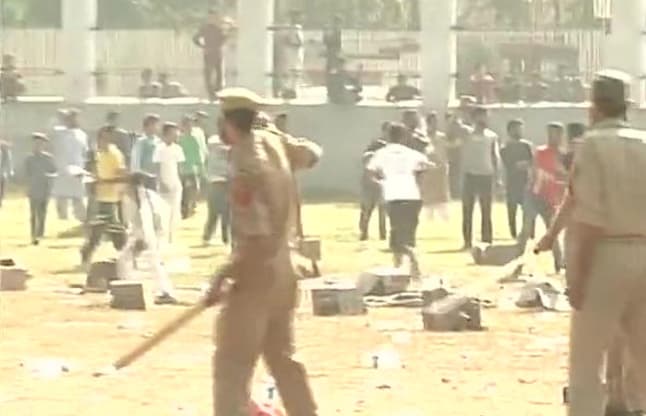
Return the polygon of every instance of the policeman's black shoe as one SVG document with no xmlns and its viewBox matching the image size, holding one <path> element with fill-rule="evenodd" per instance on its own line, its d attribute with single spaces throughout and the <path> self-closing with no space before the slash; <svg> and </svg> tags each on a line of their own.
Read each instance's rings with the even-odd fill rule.
<svg viewBox="0 0 646 416">
<path fill-rule="evenodd" d="M 367 241 L 368 239 L 368 235 L 366 234 L 361 234 L 359 238 L 360 241 Z"/>
<path fill-rule="evenodd" d="M 157 305 L 174 305 L 178 304 L 178 300 L 176 299 L 172 296 L 167 293 L 163 293 L 165 294 L 160 295 L 155 298 L 154 303 Z"/>
<path fill-rule="evenodd" d="M 32 245 L 34 246 L 38 246 L 39 244 L 39 240 L 37 239 L 33 239 L 32 241 Z"/>
</svg>

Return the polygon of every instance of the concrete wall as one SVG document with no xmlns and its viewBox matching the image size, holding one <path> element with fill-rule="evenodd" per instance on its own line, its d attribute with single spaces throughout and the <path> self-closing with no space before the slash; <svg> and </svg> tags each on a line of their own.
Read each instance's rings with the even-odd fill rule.
<svg viewBox="0 0 646 416">
<path fill-rule="evenodd" d="M 399 119 L 402 109 L 394 106 L 291 105 L 270 107 L 271 112 L 283 111 L 289 114 L 293 134 L 311 138 L 324 146 L 325 155 L 319 167 L 305 174 L 302 181 L 305 194 L 325 197 L 337 197 L 357 195 L 361 170 L 360 155 L 366 144 L 377 136 L 382 121 Z M 14 103 L 4 106 L 0 118 L 2 136 L 13 142 L 18 166 L 30 147 L 29 133 L 33 131 L 44 131 L 51 125 L 58 103 Z M 158 112 L 164 119 L 176 121 L 184 114 L 199 109 L 207 110 L 212 114 L 216 113 L 218 107 L 196 104 L 124 104 L 98 103 L 85 106 L 81 119 L 88 132 L 93 132 L 100 126 L 107 111 L 117 109 L 121 111 L 124 127 L 138 131 L 142 117 L 149 112 Z M 545 142 L 545 126 L 548 122 L 556 120 L 564 122 L 587 121 L 584 107 L 559 106 L 525 108 L 496 108 L 491 110 L 491 125 L 502 137 L 507 120 L 519 117 L 526 121 L 528 137 L 537 143 Z M 646 111 L 640 110 L 631 115 L 637 125 L 646 126 Z"/>
</svg>

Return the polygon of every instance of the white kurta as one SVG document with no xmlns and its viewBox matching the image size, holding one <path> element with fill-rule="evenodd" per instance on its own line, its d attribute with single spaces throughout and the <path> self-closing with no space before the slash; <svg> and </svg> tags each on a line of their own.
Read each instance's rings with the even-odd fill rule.
<svg viewBox="0 0 646 416">
<path fill-rule="evenodd" d="M 130 193 L 124 199 L 123 206 L 124 216 L 131 227 L 127 243 L 120 253 L 118 260 L 118 273 L 120 278 L 125 279 L 131 278 L 132 274 L 131 266 L 136 255 L 136 246 L 139 241 L 143 241 L 147 249 L 149 256 L 151 274 L 156 283 L 158 294 L 164 294 L 173 295 L 173 285 L 163 264 L 160 249 L 160 243 L 166 233 L 164 227 L 167 223 L 169 214 L 167 205 L 156 192 L 139 186 L 137 190 L 139 205 Z"/>
<path fill-rule="evenodd" d="M 184 162 L 185 158 L 182 148 L 178 145 L 174 143 L 170 145 L 163 143 L 157 147 L 153 161 L 159 165 L 160 196 L 168 205 L 170 215 L 168 219 L 168 232 L 169 242 L 172 242 L 173 236 L 181 218 L 181 206 L 182 188 L 181 179 L 179 173 L 179 165 Z"/>
<path fill-rule="evenodd" d="M 58 128 L 54 130 L 52 141 L 53 153 L 57 167 L 58 175 L 54 182 L 53 195 L 58 198 L 72 198 L 76 199 L 85 197 L 85 189 L 82 177 L 77 173 L 84 169 L 89 148 L 87 135 L 83 130 L 79 129 Z"/>
</svg>

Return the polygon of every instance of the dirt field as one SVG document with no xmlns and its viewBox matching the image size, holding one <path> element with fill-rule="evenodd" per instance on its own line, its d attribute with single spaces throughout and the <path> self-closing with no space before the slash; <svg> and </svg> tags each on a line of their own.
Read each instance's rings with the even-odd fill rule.
<svg viewBox="0 0 646 416">
<path fill-rule="evenodd" d="M 500 302 L 505 292 L 496 282 L 501 270 L 473 266 L 469 255 L 455 250 L 461 246 L 459 209 L 456 204 L 450 224 L 422 220 L 419 251 L 425 274 L 442 274 L 450 285 L 470 287 L 469 291 L 498 303 L 500 307 L 483 311 L 484 332 L 446 334 L 421 331 L 421 315 L 417 309 L 371 309 L 365 317 L 317 318 L 305 309 L 299 311 L 296 327 L 298 352 L 308 369 L 322 415 L 386 415 L 543 416 L 563 413 L 561 390 L 566 378 L 568 314 L 517 310 Z M 82 282 L 84 278 L 76 269 L 81 238 L 51 238 L 73 227 L 74 223 L 57 221 L 52 203 L 46 239 L 38 248 L 28 245 L 28 206 L 23 199 L 10 200 L 0 211 L 0 253 L 16 258 L 34 273 L 27 292 L 0 292 L 0 416 L 135 415 L 139 416 L 208 415 L 211 410 L 211 368 L 213 310 L 207 313 L 123 373 L 108 378 L 93 378 L 91 374 L 109 363 L 183 308 L 150 306 L 148 312 L 120 312 L 107 308 L 107 298 L 101 295 L 75 295 L 66 290 L 68 284 Z M 324 243 L 324 272 L 352 274 L 375 265 L 388 264 L 389 256 L 382 241 L 356 242 L 357 209 L 351 205 L 307 205 L 305 213 L 306 232 L 322 236 Z M 196 217 L 182 224 L 181 249 L 173 256 L 190 255 L 191 271 L 172 275 L 176 284 L 199 286 L 225 252 L 221 247 L 200 248 L 200 232 L 205 212 L 199 211 Z M 385 345 L 399 354 L 403 368 L 374 370 L 365 358 Z M 508 236 L 502 205 L 496 207 L 496 236 L 502 240 Z M 255 389 L 259 397 L 264 397 L 265 370 L 259 367 Z M 178 293 L 180 299 L 188 302 L 196 300 L 198 292 L 183 290 Z M 70 370 L 61 374 L 54 365 L 49 360 L 61 360 Z M 550 260 L 546 255 L 538 267 L 548 273 Z M 97 258 L 112 254 L 105 245 Z"/>
</svg>

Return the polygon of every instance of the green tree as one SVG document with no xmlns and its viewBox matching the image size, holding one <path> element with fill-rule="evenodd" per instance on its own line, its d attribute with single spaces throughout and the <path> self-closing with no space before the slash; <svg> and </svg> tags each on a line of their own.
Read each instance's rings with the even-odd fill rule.
<svg viewBox="0 0 646 416">
<path fill-rule="evenodd" d="M 2 25 L 9 27 L 59 27 L 61 20 L 61 0 L 50 0 L 46 1 L 36 0 L 0 0 L 0 12 L 2 16 Z"/>
</svg>

